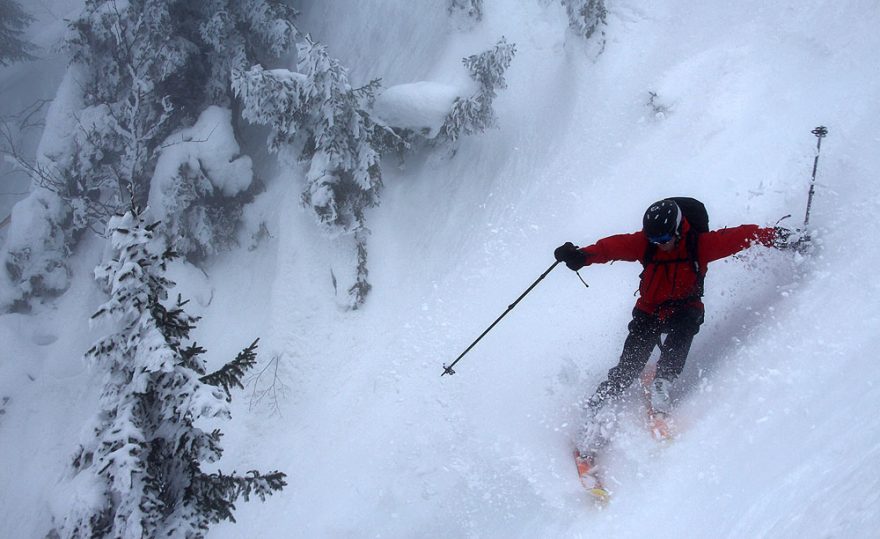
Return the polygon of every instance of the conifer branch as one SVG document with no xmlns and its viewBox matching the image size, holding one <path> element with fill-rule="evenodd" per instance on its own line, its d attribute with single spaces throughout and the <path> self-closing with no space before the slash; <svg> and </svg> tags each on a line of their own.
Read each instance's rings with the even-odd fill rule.
<svg viewBox="0 0 880 539">
<path fill-rule="evenodd" d="M 242 379 L 246 372 L 256 364 L 256 349 L 259 341 L 258 337 L 253 343 L 238 354 L 234 360 L 228 363 L 216 371 L 200 378 L 201 382 L 206 384 L 223 388 L 227 396 L 227 401 L 231 399 L 231 388 L 236 387 L 243 389 Z"/>
</svg>

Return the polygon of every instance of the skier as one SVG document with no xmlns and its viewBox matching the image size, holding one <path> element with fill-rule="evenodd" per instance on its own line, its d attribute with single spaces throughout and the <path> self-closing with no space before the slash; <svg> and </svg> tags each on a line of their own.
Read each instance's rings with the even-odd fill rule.
<svg viewBox="0 0 880 539">
<path fill-rule="evenodd" d="M 568 242 L 554 250 L 555 259 L 575 271 L 587 265 L 617 261 L 640 261 L 643 266 L 638 297 L 620 359 L 587 402 L 583 432 L 577 447 L 585 469 L 591 467 L 595 454 L 607 441 L 615 419 L 613 406 L 605 406 L 617 398 L 638 378 L 656 345 L 661 352 L 651 390 L 651 405 L 658 417 L 663 418 L 670 412 L 670 386 L 683 369 L 693 339 L 704 320 L 703 283 L 708 264 L 739 252 L 755 244 L 784 249 L 803 250 L 808 240 L 781 227 L 761 227 L 749 224 L 712 231 L 708 230 L 708 216 L 702 203 L 692 198 L 678 197 L 659 201 L 650 205 L 644 214 L 642 230 L 636 233 L 612 235 L 582 249 Z M 660 334 L 666 334 L 665 341 L 660 342 Z"/>
</svg>

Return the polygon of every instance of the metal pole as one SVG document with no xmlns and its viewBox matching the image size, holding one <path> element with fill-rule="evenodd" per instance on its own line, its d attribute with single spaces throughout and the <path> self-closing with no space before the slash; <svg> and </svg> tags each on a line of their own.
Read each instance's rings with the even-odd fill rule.
<svg viewBox="0 0 880 539">
<path fill-rule="evenodd" d="M 821 146 L 821 140 L 827 135 L 828 131 L 825 126 L 819 126 L 811 131 L 817 138 L 817 149 L 814 161 L 809 192 L 804 224 L 805 231 L 809 222 L 812 202 L 815 190 L 816 173 L 817 169 Z"/>
<path fill-rule="evenodd" d="M 455 374 L 453 367 L 507 314 L 542 280 L 561 262 L 557 260 L 521 295 L 510 305 L 508 306 L 507 310 L 498 317 L 472 344 L 447 367 L 444 363 L 443 368 L 443 372 L 440 377 L 447 374 L 451 375 Z"/>
</svg>

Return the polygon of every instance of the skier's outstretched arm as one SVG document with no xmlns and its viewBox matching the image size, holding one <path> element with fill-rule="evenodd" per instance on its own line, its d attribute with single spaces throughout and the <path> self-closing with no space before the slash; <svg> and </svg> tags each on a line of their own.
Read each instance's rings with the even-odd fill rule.
<svg viewBox="0 0 880 539">
<path fill-rule="evenodd" d="M 636 233 L 615 235 L 604 238 L 591 245 L 580 248 L 569 242 L 557 248 L 554 253 L 557 261 L 564 262 L 571 270 L 577 270 L 587 265 L 620 260 L 625 261 L 637 261 L 641 259 L 647 247 L 647 241 L 643 233 L 637 231 Z"/>
<path fill-rule="evenodd" d="M 707 232 L 700 235 L 698 251 L 699 257 L 704 264 L 733 255 L 755 244 L 759 244 L 769 247 L 774 247 L 777 233 L 773 227 L 762 227 L 749 224 Z"/>
</svg>

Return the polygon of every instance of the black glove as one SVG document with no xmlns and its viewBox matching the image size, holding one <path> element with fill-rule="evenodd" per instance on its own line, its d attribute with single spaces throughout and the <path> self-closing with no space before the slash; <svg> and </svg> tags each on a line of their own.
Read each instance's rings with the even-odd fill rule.
<svg viewBox="0 0 880 539">
<path fill-rule="evenodd" d="M 773 246 L 778 249 L 783 250 L 791 250 L 803 254 L 807 253 L 812 246 L 810 237 L 805 231 L 799 230 L 792 230 L 782 227 L 775 227 L 775 235 L 773 241 Z"/>
<path fill-rule="evenodd" d="M 576 271 L 587 265 L 587 255 L 570 242 L 567 242 L 554 250 L 554 258 L 559 262 L 564 262 L 569 269 Z"/>
</svg>

